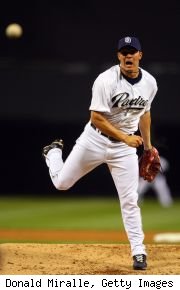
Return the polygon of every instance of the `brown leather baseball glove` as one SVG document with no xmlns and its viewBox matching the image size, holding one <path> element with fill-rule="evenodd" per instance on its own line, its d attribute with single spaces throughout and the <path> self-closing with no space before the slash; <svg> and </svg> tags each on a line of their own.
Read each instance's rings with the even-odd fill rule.
<svg viewBox="0 0 180 290">
<path fill-rule="evenodd" d="M 148 181 L 149 182 L 153 181 L 158 173 L 159 173 L 161 167 L 159 154 L 158 150 L 154 147 L 152 147 L 152 148 L 148 150 L 144 150 L 142 155 L 139 160 L 139 174 L 143 179 Z"/>
</svg>

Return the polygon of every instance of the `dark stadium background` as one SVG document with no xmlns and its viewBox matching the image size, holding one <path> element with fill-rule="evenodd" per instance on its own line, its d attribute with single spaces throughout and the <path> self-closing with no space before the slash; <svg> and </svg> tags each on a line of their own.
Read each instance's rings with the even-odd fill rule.
<svg viewBox="0 0 180 290">
<path fill-rule="evenodd" d="M 167 175 L 168 181 L 174 196 L 178 196 L 180 191 L 179 165 L 180 161 L 179 152 L 180 112 L 179 108 L 180 102 L 179 86 L 180 80 L 180 40 L 179 31 L 180 5 L 178 1 L 125 1 L 43 1 L 12 1 L 1 3 L 0 16 L 0 134 L 1 138 L 0 147 L 0 172 L 1 180 L 0 193 L 8 195 L 22 194 L 33 195 L 59 194 L 70 195 L 112 195 L 116 194 L 111 178 L 106 167 L 102 166 L 85 177 L 66 193 L 60 193 L 52 186 L 47 169 L 41 155 L 42 147 L 58 137 L 63 138 L 65 143 L 64 157 L 67 156 L 89 118 L 88 108 L 91 100 L 91 88 L 94 80 L 99 73 L 117 62 L 116 55 L 117 40 L 125 35 L 133 35 L 138 37 L 142 44 L 144 55 L 141 65 L 157 78 L 159 90 L 152 108 L 152 127 L 153 143 L 158 147 L 161 154 L 168 158 L 170 165 L 170 170 Z M 7 25 L 15 21 L 23 26 L 24 33 L 21 39 L 8 39 L 4 32 Z"/>
</svg>

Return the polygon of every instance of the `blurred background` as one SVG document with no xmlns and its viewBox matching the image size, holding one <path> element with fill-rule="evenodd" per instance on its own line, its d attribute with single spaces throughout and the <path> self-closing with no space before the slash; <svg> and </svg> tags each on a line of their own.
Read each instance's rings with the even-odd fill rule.
<svg viewBox="0 0 180 290">
<path fill-rule="evenodd" d="M 41 156 L 42 147 L 58 137 L 63 138 L 65 143 L 64 158 L 68 155 L 76 139 L 80 134 L 89 118 L 89 110 L 92 84 L 99 73 L 117 63 L 116 50 L 118 39 L 127 35 L 138 37 L 142 44 L 144 55 L 141 65 L 156 77 L 159 86 L 159 90 L 152 107 L 152 130 L 153 142 L 163 156 L 169 161 L 170 169 L 167 173 L 167 180 L 172 192 L 173 198 L 179 197 L 180 189 L 180 181 L 178 169 L 180 162 L 179 152 L 180 112 L 179 108 L 180 102 L 179 87 L 180 73 L 179 34 L 180 2 L 173 0 L 169 2 L 159 1 L 120 1 L 113 0 L 109 2 L 103 1 L 65 1 L 5 1 L 1 3 L 0 16 L 0 129 L 1 136 L 0 149 L 0 169 L 1 183 L 0 190 L 1 196 L 29 195 L 34 196 L 56 195 L 75 196 L 117 196 L 113 183 L 106 167 L 102 166 L 97 169 L 81 180 L 71 189 L 64 193 L 58 192 L 51 183 L 46 166 Z M 12 38 L 6 34 L 6 28 L 11 23 L 19 23 L 24 31 L 20 37 Z"/>
</svg>

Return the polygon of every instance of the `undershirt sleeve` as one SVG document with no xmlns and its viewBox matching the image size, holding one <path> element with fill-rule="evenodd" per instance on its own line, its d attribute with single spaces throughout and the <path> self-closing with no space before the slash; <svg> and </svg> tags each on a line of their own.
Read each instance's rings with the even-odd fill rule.
<svg viewBox="0 0 180 290">
<path fill-rule="evenodd" d="M 154 88 L 154 89 L 152 93 L 148 103 L 145 109 L 145 112 L 150 111 L 152 102 L 157 92 L 158 88 L 156 82 Z"/>
</svg>

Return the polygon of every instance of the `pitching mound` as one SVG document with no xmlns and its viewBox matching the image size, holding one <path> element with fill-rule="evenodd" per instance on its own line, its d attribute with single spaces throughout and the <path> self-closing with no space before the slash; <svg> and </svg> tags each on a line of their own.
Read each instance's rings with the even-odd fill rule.
<svg viewBox="0 0 180 290">
<path fill-rule="evenodd" d="M 74 274 L 96 274 L 101 275 L 105 274 L 112 275 L 139 274 L 139 271 L 132 270 L 132 259 L 130 255 L 130 250 L 129 245 L 121 244 L 58 244 L 0 244 L 0 274 L 12 275 L 13 274 L 20 275 L 25 274 L 30 275 L 39 274 L 57 275 Z M 148 270 L 145 271 L 141 271 L 141 274 L 180 274 L 180 245 L 151 245 L 147 245 L 148 257 Z"/>
</svg>

